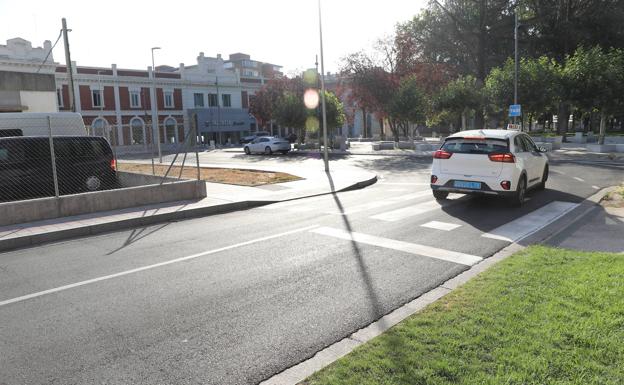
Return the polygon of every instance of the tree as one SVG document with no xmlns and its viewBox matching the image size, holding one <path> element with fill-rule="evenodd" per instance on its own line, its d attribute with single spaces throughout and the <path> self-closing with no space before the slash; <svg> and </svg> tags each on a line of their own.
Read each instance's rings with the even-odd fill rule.
<svg viewBox="0 0 624 385">
<path fill-rule="evenodd" d="M 388 110 L 388 119 L 395 141 L 398 141 L 400 134 L 406 137 L 410 137 L 409 127 L 409 123 L 420 124 L 425 123 L 426 119 L 427 101 L 425 93 L 421 87 L 418 80 L 414 75 L 403 79 L 397 91 L 389 101 Z"/>
<path fill-rule="evenodd" d="M 449 117 L 455 122 L 460 121 L 462 131 L 466 129 L 466 115 L 472 111 L 477 111 L 483 107 L 483 100 L 482 89 L 477 84 L 475 76 L 467 75 L 458 78 L 450 82 L 434 96 L 432 103 L 432 109 L 433 115 L 441 119 L 445 117 Z"/>
<path fill-rule="evenodd" d="M 533 118 L 545 112 L 554 110 L 559 101 L 561 85 L 561 68 L 555 61 L 544 56 L 538 59 L 524 58 L 519 62 L 518 87 L 518 101 L 522 106 L 524 115 L 528 115 L 529 125 Z M 514 64 L 513 60 L 508 59 L 503 66 L 492 69 L 486 80 L 485 90 L 491 104 L 490 108 L 494 111 L 499 112 L 506 111 L 506 106 L 513 104 Z"/>
<path fill-rule="evenodd" d="M 303 80 L 300 78 L 288 78 L 284 77 L 271 80 L 262 87 L 250 100 L 249 112 L 256 118 L 260 127 L 267 128 L 271 121 L 275 119 L 274 114 L 280 99 L 284 96 L 286 92 L 290 92 L 302 98 L 304 90 Z"/>
<path fill-rule="evenodd" d="M 278 101 L 274 112 L 276 121 L 282 126 L 294 128 L 297 132 L 298 143 L 300 143 L 305 134 L 306 120 L 309 114 L 307 109 L 304 104 L 303 99 L 294 93 L 290 92 L 286 92 Z"/>
<path fill-rule="evenodd" d="M 343 126 L 345 122 L 346 118 L 344 111 L 344 107 L 342 103 L 337 96 L 333 93 L 329 91 L 325 91 L 326 114 L 328 134 L 330 136 L 335 136 L 335 130 Z"/>
<path fill-rule="evenodd" d="M 570 88 L 570 96 L 573 104 L 584 111 L 589 112 L 596 110 L 600 113 L 600 130 L 599 143 L 603 144 L 606 131 L 606 121 L 607 117 L 621 110 L 624 100 L 622 93 L 624 86 L 624 50 L 618 49 L 605 50 L 596 46 L 590 49 L 578 48 L 573 55 L 566 58 L 564 73 Z"/>
</svg>

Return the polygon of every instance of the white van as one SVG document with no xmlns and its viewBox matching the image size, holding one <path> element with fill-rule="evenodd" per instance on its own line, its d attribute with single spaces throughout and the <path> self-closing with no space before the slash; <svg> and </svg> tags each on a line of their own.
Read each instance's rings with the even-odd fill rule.
<svg viewBox="0 0 624 385">
<path fill-rule="evenodd" d="M 0 137 L 17 136 L 48 136 L 51 128 L 53 136 L 83 136 L 88 134 L 82 116 L 78 113 L 69 112 L 49 113 L 27 113 L 0 113 Z"/>
</svg>

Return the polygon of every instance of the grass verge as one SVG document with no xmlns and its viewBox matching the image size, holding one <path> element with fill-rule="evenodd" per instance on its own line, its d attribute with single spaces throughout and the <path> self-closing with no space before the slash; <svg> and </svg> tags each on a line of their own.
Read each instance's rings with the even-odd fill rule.
<svg viewBox="0 0 624 385">
<path fill-rule="evenodd" d="M 212 168 L 200 167 L 200 178 L 205 181 L 246 186 L 255 186 L 296 181 L 302 178 L 290 174 L 278 172 L 270 172 L 253 170 L 222 168 Z M 118 162 L 117 167 L 119 171 L 147 174 L 152 175 L 152 164 L 128 163 Z M 197 168 L 190 166 L 185 166 L 182 170 L 181 177 L 187 179 L 197 179 Z M 169 165 L 154 165 L 155 174 L 159 176 L 164 176 Z M 177 166 L 173 166 L 169 172 L 168 177 L 176 178 L 180 175 L 181 167 Z"/>
<path fill-rule="evenodd" d="M 624 384 L 624 254 L 590 253 L 534 246 L 507 259 L 442 299 L 307 379 L 303 384 L 351 384 L 356 385 L 381 384 Z"/>
</svg>

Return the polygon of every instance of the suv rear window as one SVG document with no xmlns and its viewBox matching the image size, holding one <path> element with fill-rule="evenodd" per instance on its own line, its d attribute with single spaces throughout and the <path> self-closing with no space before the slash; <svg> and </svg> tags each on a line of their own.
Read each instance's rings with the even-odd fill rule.
<svg viewBox="0 0 624 385">
<path fill-rule="evenodd" d="M 504 153 L 509 152 L 509 149 L 507 141 L 500 139 L 495 139 L 487 138 L 483 139 L 461 138 L 451 138 L 446 140 L 441 149 L 451 153 L 476 154 Z"/>
</svg>

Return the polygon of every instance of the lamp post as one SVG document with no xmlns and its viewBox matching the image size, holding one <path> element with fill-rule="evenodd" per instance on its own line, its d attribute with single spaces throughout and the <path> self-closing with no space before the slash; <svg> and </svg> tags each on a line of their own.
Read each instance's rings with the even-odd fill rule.
<svg viewBox="0 0 624 385">
<path fill-rule="evenodd" d="M 514 14 L 514 103 L 512 104 L 517 105 L 518 103 L 518 80 L 519 64 L 518 41 L 518 10 L 517 5 Z M 516 125 L 516 115 L 513 118 L 513 124 Z"/>
<path fill-rule="evenodd" d="M 322 113 L 323 128 L 324 152 L 324 161 L 325 171 L 328 172 L 329 170 L 328 158 L 327 137 L 327 125 L 326 106 L 325 93 L 324 70 L 323 41 L 322 34 L 321 11 L 321 2 L 322 1 L 318 0 L 319 29 L 320 48 L 321 70 L 321 91 Z"/>
<path fill-rule="evenodd" d="M 155 80 L 156 72 L 154 64 L 154 50 L 160 50 L 162 47 L 151 47 L 152 67 L 152 86 L 154 98 L 152 101 L 155 114 L 155 118 L 152 118 L 153 122 L 152 126 L 155 133 L 156 138 L 157 148 L 159 159 L 159 163 L 162 163 L 162 155 L 160 141 L 159 123 L 158 114 L 157 98 Z"/>
</svg>

